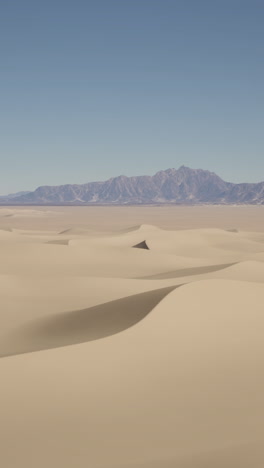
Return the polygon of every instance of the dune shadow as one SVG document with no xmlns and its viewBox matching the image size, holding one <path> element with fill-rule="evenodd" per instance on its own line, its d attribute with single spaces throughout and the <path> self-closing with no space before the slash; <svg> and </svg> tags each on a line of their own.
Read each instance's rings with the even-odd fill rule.
<svg viewBox="0 0 264 468">
<path fill-rule="evenodd" d="M 10 232 L 13 232 L 13 229 L 9 227 L 2 227 L 1 226 L 0 231 Z M 7 216 L 3 216 L 3 217 L 7 217 Z M 9 217 L 9 214 L 8 216 Z"/>
<path fill-rule="evenodd" d="M 133 246 L 133 248 L 135 248 L 149 250 L 149 248 L 145 240 Z"/>
<path fill-rule="evenodd" d="M 73 229 L 72 228 L 68 228 L 64 230 L 63 230 L 58 233 L 58 235 L 62 235 L 66 234 L 71 233 Z"/>
<path fill-rule="evenodd" d="M 69 245 L 69 240 L 66 240 L 63 239 L 59 240 L 51 240 L 46 242 L 46 244 L 62 245 Z"/>
<path fill-rule="evenodd" d="M 95 306 L 85 309 L 58 314 L 48 317 L 41 318 L 27 323 L 10 333 L 8 339 L 1 343 L 0 348 L 0 357 L 5 357 L 13 355 L 61 347 L 101 339 L 119 333 L 141 321 L 165 296 L 177 287 L 173 286 L 134 295 Z"/>
<path fill-rule="evenodd" d="M 210 273 L 222 270 L 236 264 L 236 262 L 234 263 L 222 264 L 205 266 L 199 267 L 194 267 L 176 270 L 166 272 L 153 275 L 150 275 L 138 278 L 136 279 L 147 279 L 145 280 L 155 279 L 159 280 L 160 279 L 167 279 L 178 278 L 188 276 L 202 275 L 203 274 Z"/>
<path fill-rule="evenodd" d="M 226 229 L 226 232 L 234 233 L 238 233 L 239 232 L 238 229 L 234 228 L 229 228 L 231 229 Z"/>
</svg>

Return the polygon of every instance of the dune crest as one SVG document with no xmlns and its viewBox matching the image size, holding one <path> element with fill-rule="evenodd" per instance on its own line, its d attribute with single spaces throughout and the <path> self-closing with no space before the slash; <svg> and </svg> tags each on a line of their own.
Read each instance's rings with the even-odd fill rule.
<svg viewBox="0 0 264 468">
<path fill-rule="evenodd" d="M 230 267 L 231 266 L 235 264 L 233 263 L 229 263 L 231 264 L 210 265 L 206 266 L 189 268 L 181 269 L 174 271 L 172 271 L 161 273 L 154 275 L 142 277 L 139 279 L 158 279 L 156 280 L 162 279 L 179 278 L 187 276 L 191 276 L 202 275 L 209 273 L 212 273 L 216 271 L 223 270 Z"/>
<path fill-rule="evenodd" d="M 34 320 L 21 326 L 7 337 L 6 343 L 3 341 L 0 346 L 0 357 L 5 357 L 13 355 L 26 353 L 76 344 L 96 340 L 119 333 L 124 330 L 136 324 L 141 320 L 168 294 L 177 287 L 172 286 L 143 293 L 116 300 L 86 309 L 58 314 L 51 317 Z"/>
</svg>

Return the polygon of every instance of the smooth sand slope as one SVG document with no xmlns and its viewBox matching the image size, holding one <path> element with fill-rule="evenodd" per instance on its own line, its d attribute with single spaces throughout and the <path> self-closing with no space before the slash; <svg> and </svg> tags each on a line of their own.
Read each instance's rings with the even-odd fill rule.
<svg viewBox="0 0 264 468">
<path fill-rule="evenodd" d="M 227 208 L 225 217 L 221 207 L 214 208 L 215 223 L 197 222 L 202 207 L 198 207 L 190 230 L 181 223 L 188 218 L 188 208 L 183 212 L 179 229 L 175 220 L 174 230 L 162 229 L 172 222 L 167 209 L 141 207 L 133 210 L 130 226 L 116 215 L 110 210 L 106 227 L 91 208 L 91 226 L 87 219 L 80 223 L 80 208 L 54 209 L 0 209 L 0 342 L 1 418 L 0 430 L 1 464 L 6 468 L 187 468 L 260 468 L 264 465 L 264 229 L 257 228 L 256 207 L 247 208 L 248 219 L 231 225 Z M 233 220 L 240 219 L 242 207 L 233 208 Z M 139 224 L 145 212 L 147 221 L 156 218 L 156 224 Z"/>
</svg>

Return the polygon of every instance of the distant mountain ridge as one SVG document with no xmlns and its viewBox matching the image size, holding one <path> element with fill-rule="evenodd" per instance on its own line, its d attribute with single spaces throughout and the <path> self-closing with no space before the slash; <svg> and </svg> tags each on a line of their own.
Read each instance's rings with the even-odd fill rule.
<svg viewBox="0 0 264 468">
<path fill-rule="evenodd" d="M 25 205 L 97 205 L 156 204 L 179 204 L 183 205 L 210 204 L 264 204 L 264 182 L 256 183 L 234 183 L 226 182 L 214 173 L 206 170 L 190 168 L 182 165 L 178 170 L 173 168 L 158 172 L 152 176 L 141 176 L 127 177 L 123 175 L 115 177 L 103 182 L 92 182 L 84 184 L 71 184 L 56 186 L 41 186 L 34 191 L 0 198 L 0 204 Z"/>
<path fill-rule="evenodd" d="M 5 201 L 9 201 L 13 199 L 15 199 L 23 195 L 25 195 L 32 192 L 28 191 L 20 191 L 22 192 L 12 193 L 7 195 L 1 196 L 0 197 L 0 204 L 4 202 Z"/>
</svg>

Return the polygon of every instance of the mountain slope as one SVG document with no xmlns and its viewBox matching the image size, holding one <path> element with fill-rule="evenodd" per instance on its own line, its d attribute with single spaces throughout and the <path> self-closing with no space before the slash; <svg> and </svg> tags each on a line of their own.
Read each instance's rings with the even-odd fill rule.
<svg viewBox="0 0 264 468">
<path fill-rule="evenodd" d="M 160 171 L 153 176 L 145 176 L 127 177 L 123 175 L 110 179 L 104 182 L 95 182 L 79 185 L 43 186 L 38 188 L 33 192 L 26 193 L 12 198 L 4 197 L 0 200 L 0 204 L 54 204 L 72 204 L 76 205 L 89 204 L 152 204 L 159 203 L 194 204 L 264 204 L 264 182 L 254 184 L 250 183 L 237 184 L 226 182 L 214 173 L 206 170 L 189 168 L 182 165 L 178 170 L 174 169 L 168 169 L 164 171 Z"/>
</svg>

